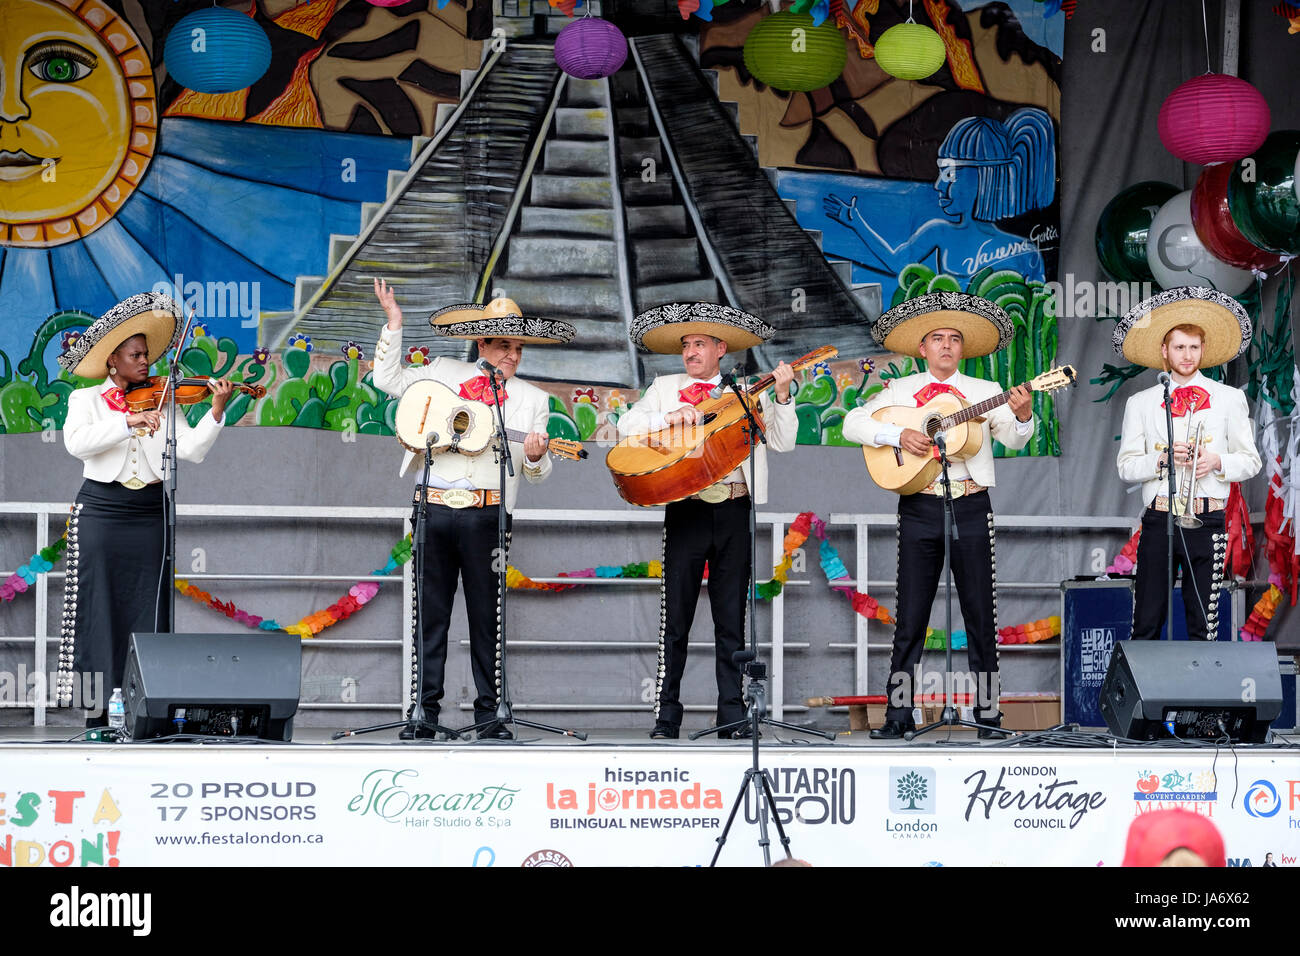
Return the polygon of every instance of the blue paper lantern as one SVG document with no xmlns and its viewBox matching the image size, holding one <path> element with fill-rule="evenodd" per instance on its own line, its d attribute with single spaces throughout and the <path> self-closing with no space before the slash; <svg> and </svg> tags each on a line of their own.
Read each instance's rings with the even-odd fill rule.
<svg viewBox="0 0 1300 956">
<path fill-rule="evenodd" d="M 271 44 L 263 28 L 247 15 L 221 6 L 199 10 L 184 17 L 171 29 L 164 46 L 164 61 L 170 76 L 183 86 L 196 92 L 212 94 L 229 93 L 249 87 L 264 75 L 271 62 Z"/>
</svg>

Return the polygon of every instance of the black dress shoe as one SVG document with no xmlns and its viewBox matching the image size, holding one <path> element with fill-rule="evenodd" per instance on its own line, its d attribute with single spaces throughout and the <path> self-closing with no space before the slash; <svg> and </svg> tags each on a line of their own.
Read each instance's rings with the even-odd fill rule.
<svg viewBox="0 0 1300 956">
<path fill-rule="evenodd" d="M 895 720 L 886 720 L 882 726 L 871 730 L 869 736 L 872 740 L 891 739 L 902 739 L 907 732 L 915 731 L 914 723 Z"/>
<path fill-rule="evenodd" d="M 515 740 L 514 735 L 507 727 L 499 722 L 497 722 L 479 731 L 477 735 L 479 739 Z"/>
<path fill-rule="evenodd" d="M 399 733 L 399 740 L 432 739 L 437 739 L 438 735 L 436 731 L 426 727 L 421 727 L 414 729 L 409 725 Z"/>
<path fill-rule="evenodd" d="M 679 735 L 679 728 L 675 725 L 660 721 L 656 722 L 655 726 L 649 735 L 651 739 L 678 739 Z"/>
</svg>

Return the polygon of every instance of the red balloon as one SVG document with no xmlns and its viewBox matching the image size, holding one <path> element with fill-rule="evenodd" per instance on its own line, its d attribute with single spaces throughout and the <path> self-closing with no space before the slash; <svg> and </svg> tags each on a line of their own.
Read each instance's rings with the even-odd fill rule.
<svg viewBox="0 0 1300 956">
<path fill-rule="evenodd" d="M 1227 195 L 1229 180 L 1237 164 L 1225 163 L 1206 167 L 1200 175 L 1192 193 L 1191 202 L 1192 223 L 1198 237 L 1211 255 L 1223 262 L 1241 269 L 1265 270 L 1280 264 L 1281 258 L 1276 254 L 1258 248 L 1245 238 L 1232 220 Z"/>
</svg>

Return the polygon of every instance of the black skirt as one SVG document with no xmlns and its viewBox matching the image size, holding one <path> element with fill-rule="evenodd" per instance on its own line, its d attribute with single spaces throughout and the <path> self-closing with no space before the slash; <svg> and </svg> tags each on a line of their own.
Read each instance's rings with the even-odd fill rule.
<svg viewBox="0 0 1300 956">
<path fill-rule="evenodd" d="M 161 482 L 133 491 L 116 482 L 107 483 L 86 479 L 74 504 L 69 525 L 61 647 L 59 661 L 58 704 L 97 711 L 106 705 L 113 688 L 121 688 L 131 633 L 170 632 L 169 606 L 172 569 L 162 567 L 167 552 L 164 490 Z M 103 700 L 86 699 L 87 691 L 98 684 L 105 690 Z"/>
</svg>

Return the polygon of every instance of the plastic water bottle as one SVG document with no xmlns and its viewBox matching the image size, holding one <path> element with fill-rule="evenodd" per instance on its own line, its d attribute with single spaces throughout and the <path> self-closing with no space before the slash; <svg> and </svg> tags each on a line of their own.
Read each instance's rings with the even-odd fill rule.
<svg viewBox="0 0 1300 956">
<path fill-rule="evenodd" d="M 124 699 L 120 688 L 115 688 L 108 704 L 108 723 L 110 730 L 119 733 L 124 732 L 125 724 L 125 716 Z"/>
</svg>

